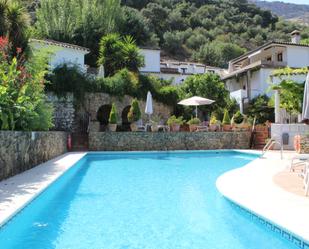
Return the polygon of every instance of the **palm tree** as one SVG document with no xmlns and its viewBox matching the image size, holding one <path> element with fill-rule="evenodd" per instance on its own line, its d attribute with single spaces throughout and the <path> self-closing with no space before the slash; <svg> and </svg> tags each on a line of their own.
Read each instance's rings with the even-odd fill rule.
<svg viewBox="0 0 309 249">
<path fill-rule="evenodd" d="M 27 29 L 30 22 L 30 18 L 26 10 L 18 1 L 0 0 L 0 36 L 4 36 L 8 37 L 13 49 L 13 55 L 16 55 L 16 49 L 19 48 L 24 51 L 27 45 L 28 40 Z"/>
</svg>

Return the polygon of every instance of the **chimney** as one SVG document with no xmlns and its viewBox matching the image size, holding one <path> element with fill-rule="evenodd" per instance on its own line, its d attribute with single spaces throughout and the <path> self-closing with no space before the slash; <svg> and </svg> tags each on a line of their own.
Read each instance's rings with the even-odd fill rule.
<svg viewBox="0 0 309 249">
<path fill-rule="evenodd" d="M 299 30 L 294 30 L 291 34 L 291 42 L 294 43 L 299 44 L 301 39 L 300 32 Z"/>
</svg>

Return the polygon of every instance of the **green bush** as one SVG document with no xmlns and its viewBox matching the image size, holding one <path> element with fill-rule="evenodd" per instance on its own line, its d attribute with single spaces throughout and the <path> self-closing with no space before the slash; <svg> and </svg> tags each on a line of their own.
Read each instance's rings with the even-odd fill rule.
<svg viewBox="0 0 309 249">
<path fill-rule="evenodd" d="M 222 123 L 222 124 L 227 125 L 231 124 L 231 121 L 228 110 L 226 109 L 225 109 L 223 118 Z"/>
<path fill-rule="evenodd" d="M 0 128 L 6 130 L 25 130 L 29 131 L 34 130 L 47 130 L 52 127 L 52 114 L 53 110 L 50 104 L 46 100 L 44 93 L 44 89 L 46 81 L 44 77 L 46 73 L 47 63 L 47 57 L 42 53 L 33 53 L 26 62 L 22 56 L 12 57 L 10 54 L 11 45 L 7 38 L 0 37 L 1 46 L 0 47 Z"/>
<path fill-rule="evenodd" d="M 170 125 L 180 125 L 184 124 L 184 121 L 182 116 L 178 117 L 178 118 L 174 115 L 172 116 L 167 120 L 167 124 Z"/>
<path fill-rule="evenodd" d="M 267 120 L 271 122 L 274 122 L 275 117 L 274 116 L 274 108 L 270 106 L 269 101 L 270 103 L 270 98 L 266 95 L 260 95 L 250 101 L 248 106 L 247 113 L 250 119 L 252 119 L 256 118 L 256 123 L 259 124 L 264 124 Z"/>
<path fill-rule="evenodd" d="M 189 125 L 199 125 L 201 122 L 202 121 L 198 118 L 192 118 L 186 123 Z"/>
<path fill-rule="evenodd" d="M 132 100 L 131 106 L 127 116 L 129 122 L 135 122 L 139 120 L 140 120 L 141 116 L 141 112 L 139 106 L 138 100 L 136 98 Z"/>
<path fill-rule="evenodd" d="M 242 112 L 238 111 L 233 115 L 233 121 L 237 124 L 239 124 L 243 122 L 244 118 L 244 116 L 240 113 Z"/>
<path fill-rule="evenodd" d="M 78 105 L 83 102 L 84 94 L 87 92 L 95 91 L 99 89 L 97 82 L 86 74 L 81 71 L 77 66 L 72 65 L 62 64 L 54 69 L 52 73 L 47 76 L 47 79 L 50 83 L 46 87 L 46 91 L 51 91 L 55 93 L 59 96 L 64 96 L 68 92 L 73 92 L 74 96 L 75 104 Z"/>
<path fill-rule="evenodd" d="M 109 117 L 109 123 L 112 124 L 117 124 L 117 113 L 115 104 L 113 102 L 111 110 Z"/>
</svg>

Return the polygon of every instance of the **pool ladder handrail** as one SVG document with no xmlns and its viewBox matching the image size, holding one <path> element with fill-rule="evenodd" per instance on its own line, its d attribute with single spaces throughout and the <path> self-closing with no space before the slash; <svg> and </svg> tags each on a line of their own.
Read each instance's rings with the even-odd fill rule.
<svg viewBox="0 0 309 249">
<path fill-rule="evenodd" d="M 282 142 L 277 141 L 276 139 L 272 137 L 267 143 L 264 147 L 262 151 L 262 155 L 263 157 L 265 153 L 270 150 L 271 146 L 275 145 L 276 144 L 280 146 L 281 160 L 283 159 L 283 147 Z"/>
</svg>

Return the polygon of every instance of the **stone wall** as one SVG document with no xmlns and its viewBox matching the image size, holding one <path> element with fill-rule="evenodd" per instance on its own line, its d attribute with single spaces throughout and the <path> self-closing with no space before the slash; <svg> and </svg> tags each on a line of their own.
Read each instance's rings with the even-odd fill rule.
<svg viewBox="0 0 309 249">
<path fill-rule="evenodd" d="M 72 131 L 73 127 L 74 120 L 75 114 L 75 109 L 73 103 L 73 95 L 72 93 L 68 93 L 64 96 L 63 97 L 59 97 L 53 93 L 49 92 L 47 95 L 49 103 L 50 102 L 51 102 L 54 108 L 54 114 L 53 119 L 54 125 L 53 129 L 55 130 L 62 131 Z"/>
<path fill-rule="evenodd" d="M 248 149 L 250 141 L 250 132 L 192 132 L 194 133 L 186 132 L 89 132 L 89 149 L 93 151 L 132 151 L 155 150 L 198 150 L 221 149 Z"/>
<path fill-rule="evenodd" d="M 0 181 L 8 177 L 15 175 L 33 167 L 41 163 L 49 160 L 66 152 L 66 148 L 67 134 L 64 132 L 42 132 L 0 131 Z"/>
<path fill-rule="evenodd" d="M 89 112 L 93 121 L 96 121 L 97 112 L 102 105 L 109 105 L 113 103 L 115 103 L 117 110 L 119 119 L 121 118 L 122 112 L 123 111 L 125 107 L 130 106 L 132 101 L 133 97 L 126 95 L 120 98 L 121 97 L 112 96 L 108 94 L 104 93 L 87 93 L 85 96 L 85 100 L 83 105 L 85 110 L 85 111 Z M 168 119 L 172 111 L 172 107 L 163 104 L 155 101 L 154 99 L 153 101 L 153 105 L 154 115 L 160 115 L 164 120 Z M 141 108 L 142 115 L 146 115 L 144 114 L 145 106 L 145 101 L 141 100 L 139 100 L 140 110 Z"/>
</svg>

